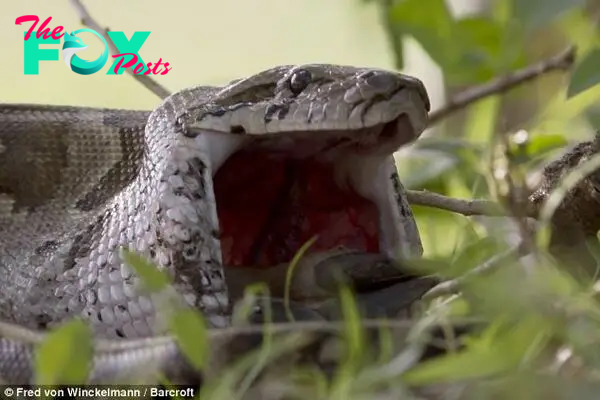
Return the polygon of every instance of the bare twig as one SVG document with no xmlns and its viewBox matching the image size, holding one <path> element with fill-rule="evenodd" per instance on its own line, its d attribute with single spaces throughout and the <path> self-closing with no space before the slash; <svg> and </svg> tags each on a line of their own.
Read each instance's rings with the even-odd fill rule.
<svg viewBox="0 0 600 400">
<path fill-rule="evenodd" d="M 91 16 L 80 0 L 71 0 L 71 3 L 77 12 L 83 25 L 88 27 L 103 35 L 109 45 L 110 51 L 113 55 L 120 53 L 108 35 L 108 28 L 102 28 Z M 147 75 L 137 75 L 133 73 L 133 69 L 130 67 L 126 71 L 150 91 L 162 99 L 166 98 L 170 95 L 169 91 L 149 76 Z"/>
<path fill-rule="evenodd" d="M 436 193 L 424 191 L 408 190 L 407 195 L 408 200 L 411 204 L 437 208 L 461 214 L 467 216 L 481 215 L 490 216 L 510 216 L 504 212 L 500 205 L 492 201 L 484 200 L 466 200 L 449 197 Z"/>
<path fill-rule="evenodd" d="M 433 125 L 453 113 L 464 108 L 474 102 L 488 96 L 503 93 L 523 83 L 534 79 L 543 74 L 556 70 L 568 70 L 573 64 L 575 60 L 576 49 L 573 45 L 558 54 L 550 58 L 531 65 L 519 70 L 497 78 L 487 83 L 467 89 L 450 99 L 446 105 L 438 110 L 431 113 L 429 119 L 429 125 Z"/>
<path fill-rule="evenodd" d="M 422 300 L 430 301 L 431 300 L 439 297 L 458 293 L 461 285 L 467 280 L 474 276 L 491 272 L 505 265 L 509 261 L 514 259 L 520 255 L 522 255 L 523 250 L 522 246 L 517 246 L 495 255 L 480 265 L 457 278 L 440 283 L 427 292 L 422 296 Z"/>
</svg>

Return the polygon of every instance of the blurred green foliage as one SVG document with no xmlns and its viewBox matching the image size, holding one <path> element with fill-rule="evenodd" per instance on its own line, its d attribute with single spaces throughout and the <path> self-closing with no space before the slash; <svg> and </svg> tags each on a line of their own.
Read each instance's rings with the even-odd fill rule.
<svg viewBox="0 0 600 400">
<path fill-rule="evenodd" d="M 398 69 L 403 68 L 403 38 L 412 37 L 442 70 L 448 96 L 553 56 L 572 44 L 577 48 L 576 62 L 569 73 L 556 72 L 527 83 L 505 94 L 489 96 L 435 124 L 431 135 L 416 142 L 409 151 L 400 153 L 398 161 L 401 176 L 406 187 L 430 190 L 458 197 L 488 197 L 495 194 L 491 174 L 495 146 L 501 136 L 524 130 L 528 132 L 528 142 L 519 149 L 515 162 L 528 172 L 535 171 L 567 144 L 590 136 L 595 129 L 594 122 L 600 121 L 598 103 L 600 99 L 600 61 L 598 43 L 598 2 L 574 0 L 499 0 L 484 2 L 482 12 L 456 18 L 445 0 L 365 0 L 378 3 L 382 14 L 382 20 L 394 49 Z M 462 232 L 467 221 L 460 217 L 416 206 L 415 212 L 421 230 L 427 255 L 450 254 L 462 241 Z M 479 224 L 475 229 L 485 235 Z"/>
</svg>

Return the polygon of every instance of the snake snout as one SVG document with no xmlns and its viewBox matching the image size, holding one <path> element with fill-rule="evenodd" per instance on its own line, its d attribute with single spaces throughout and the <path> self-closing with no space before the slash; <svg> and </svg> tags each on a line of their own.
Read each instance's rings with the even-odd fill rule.
<svg viewBox="0 0 600 400">
<path fill-rule="evenodd" d="M 374 93 L 385 95 L 389 93 L 391 88 L 408 89 L 417 92 L 420 97 L 424 107 L 428 113 L 431 109 L 431 105 L 429 95 L 423 82 L 419 79 L 412 76 L 385 71 L 367 71 L 359 76 L 360 80 L 365 83 L 364 87 L 362 88 L 363 94 L 366 88 Z"/>
<path fill-rule="evenodd" d="M 415 89 L 419 94 L 422 100 L 424 105 L 427 112 L 431 112 L 431 104 L 429 96 L 425 86 L 423 82 L 419 79 L 415 77 L 407 75 L 402 75 L 405 86 Z"/>
</svg>

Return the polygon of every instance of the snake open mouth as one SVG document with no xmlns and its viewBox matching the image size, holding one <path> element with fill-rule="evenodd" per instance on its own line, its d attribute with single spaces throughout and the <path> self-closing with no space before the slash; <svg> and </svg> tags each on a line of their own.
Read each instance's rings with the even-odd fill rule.
<svg viewBox="0 0 600 400">
<path fill-rule="evenodd" d="M 241 136 L 215 135 L 211 148 L 219 147 L 221 156 L 213 162 L 214 187 L 221 233 L 221 243 L 224 266 L 239 266 L 267 267 L 290 261 L 302 246 L 314 237 L 315 241 L 307 252 L 331 249 L 337 246 L 369 252 L 393 249 L 393 241 L 398 240 L 398 207 L 392 176 L 395 172 L 392 153 L 400 146 L 415 139 L 417 135 L 408 118 L 404 114 L 391 122 L 357 130 L 310 132 L 289 132 L 264 138 Z"/>
</svg>

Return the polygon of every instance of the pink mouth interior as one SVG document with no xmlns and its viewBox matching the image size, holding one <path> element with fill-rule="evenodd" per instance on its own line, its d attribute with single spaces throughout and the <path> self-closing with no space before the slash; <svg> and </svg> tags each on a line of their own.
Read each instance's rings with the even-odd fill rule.
<svg viewBox="0 0 600 400">
<path fill-rule="evenodd" d="M 374 252 L 379 251 L 378 229 L 379 213 L 375 204 L 359 195 L 352 189 L 340 189 L 333 179 L 333 169 L 331 164 L 318 162 L 311 158 L 299 160 L 269 155 L 268 151 L 250 150 L 244 149 L 232 155 L 219 170 L 214 178 L 215 192 L 221 232 L 221 241 L 224 266 L 237 266 L 267 267 L 290 261 L 305 242 L 318 235 L 316 242 L 309 248 L 309 252 L 330 249 L 340 244 L 352 249 Z"/>
</svg>

